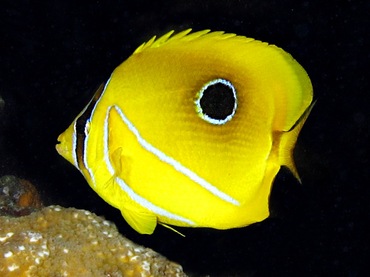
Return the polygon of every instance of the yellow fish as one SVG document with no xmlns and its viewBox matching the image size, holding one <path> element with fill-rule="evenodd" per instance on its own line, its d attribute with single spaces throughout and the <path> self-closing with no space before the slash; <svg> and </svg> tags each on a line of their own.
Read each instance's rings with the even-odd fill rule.
<svg viewBox="0 0 370 277">
<path fill-rule="evenodd" d="M 273 45 L 242 36 L 207 30 L 191 33 L 190 29 L 172 36 L 173 30 L 159 38 L 155 37 L 138 47 L 130 57 L 115 69 L 106 84 L 101 86 L 85 109 L 79 114 L 66 131 L 58 137 L 57 151 L 82 173 L 91 187 L 109 204 L 119 209 L 129 225 L 141 234 L 152 234 L 158 222 L 167 226 L 209 227 L 219 229 L 226 229 L 245 226 L 266 219 L 269 214 L 268 200 L 273 181 L 281 166 L 287 166 L 299 180 L 293 161 L 292 152 L 300 130 L 312 107 L 313 90 L 309 77 L 303 68 L 285 51 Z"/>
</svg>

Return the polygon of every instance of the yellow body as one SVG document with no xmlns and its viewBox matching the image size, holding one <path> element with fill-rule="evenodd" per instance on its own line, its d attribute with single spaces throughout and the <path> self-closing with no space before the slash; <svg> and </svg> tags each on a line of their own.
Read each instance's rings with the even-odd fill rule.
<svg viewBox="0 0 370 277">
<path fill-rule="evenodd" d="M 262 220 L 269 216 L 268 200 L 273 180 L 282 165 L 288 166 L 298 179 L 292 157 L 292 151 L 299 132 L 312 106 L 312 87 L 308 76 L 302 67 L 287 53 L 276 46 L 233 34 L 204 31 L 192 33 L 188 30 L 171 37 L 171 32 L 158 39 L 153 39 L 139 47 L 128 59 L 115 69 L 105 87 L 99 90 L 94 100 L 59 137 L 58 152 L 78 168 L 91 186 L 106 202 L 121 210 L 123 216 L 130 225 L 140 233 L 149 234 L 153 232 L 158 222 L 178 226 L 207 227 L 225 229 L 245 226 Z M 199 114 L 195 102 L 205 84 L 218 79 L 228 80 L 236 90 L 237 106 L 231 119 L 226 122 L 212 124 Z M 85 123 L 83 133 L 75 127 L 78 120 Z"/>
</svg>

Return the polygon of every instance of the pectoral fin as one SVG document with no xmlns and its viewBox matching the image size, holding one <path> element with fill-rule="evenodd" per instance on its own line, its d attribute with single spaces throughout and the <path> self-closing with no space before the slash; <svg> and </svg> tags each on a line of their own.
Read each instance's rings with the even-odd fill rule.
<svg viewBox="0 0 370 277">
<path fill-rule="evenodd" d="M 110 156 L 110 160 L 114 169 L 115 174 L 113 175 L 117 176 L 120 176 L 122 172 L 122 161 L 121 159 L 122 149 L 123 148 L 119 147 L 112 152 Z"/>
</svg>

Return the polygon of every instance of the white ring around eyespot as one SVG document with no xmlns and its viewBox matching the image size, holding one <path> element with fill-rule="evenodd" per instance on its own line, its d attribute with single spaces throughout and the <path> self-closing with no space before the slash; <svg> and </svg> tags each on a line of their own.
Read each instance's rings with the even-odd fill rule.
<svg viewBox="0 0 370 277">
<path fill-rule="evenodd" d="M 213 80 L 205 84 L 197 94 L 197 99 L 195 100 L 196 110 L 197 114 L 204 120 L 212 124 L 217 125 L 222 125 L 226 123 L 232 119 L 235 114 L 237 107 L 237 94 L 235 88 L 231 82 L 227 80 L 219 78 L 214 80 Z M 228 87 L 232 90 L 235 101 L 232 113 L 229 115 L 224 119 L 214 119 L 203 113 L 203 110 L 200 104 L 200 100 L 203 96 L 204 91 L 210 86 L 216 84 L 221 83 L 226 86 Z"/>
</svg>

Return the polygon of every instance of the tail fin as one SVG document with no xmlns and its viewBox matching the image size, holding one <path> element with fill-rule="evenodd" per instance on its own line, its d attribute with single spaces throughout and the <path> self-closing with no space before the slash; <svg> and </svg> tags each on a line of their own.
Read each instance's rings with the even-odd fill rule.
<svg viewBox="0 0 370 277">
<path fill-rule="evenodd" d="M 289 131 L 284 132 L 281 137 L 279 148 L 279 161 L 281 165 L 288 167 L 296 179 L 301 183 L 301 180 L 297 171 L 294 161 L 293 154 L 293 150 L 299 134 L 314 105 L 315 105 L 316 101 L 311 103 L 311 104 L 302 115 Z"/>
</svg>

